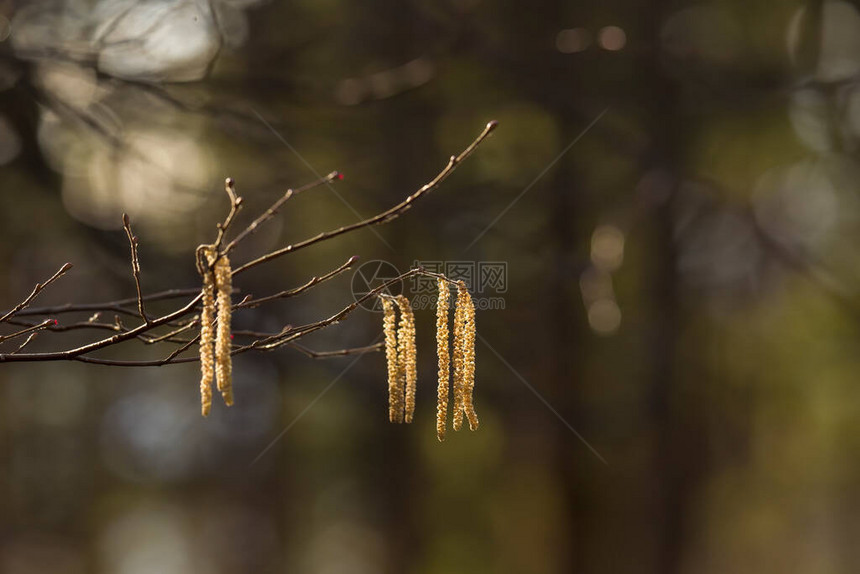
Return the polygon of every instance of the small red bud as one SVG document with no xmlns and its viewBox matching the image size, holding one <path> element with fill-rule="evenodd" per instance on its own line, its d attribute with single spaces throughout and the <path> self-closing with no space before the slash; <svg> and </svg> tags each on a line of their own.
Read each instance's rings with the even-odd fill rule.
<svg viewBox="0 0 860 574">
<path fill-rule="evenodd" d="M 58 325 L 58 320 L 54 319 L 53 321 L 53 325 Z"/>
<path fill-rule="evenodd" d="M 338 180 L 342 180 L 344 179 L 344 175 L 343 174 L 339 172 L 336 177 L 337 177 Z"/>
<path fill-rule="evenodd" d="M 234 337 L 234 336 L 232 333 L 230 336 L 231 341 L 233 339 Z"/>
</svg>

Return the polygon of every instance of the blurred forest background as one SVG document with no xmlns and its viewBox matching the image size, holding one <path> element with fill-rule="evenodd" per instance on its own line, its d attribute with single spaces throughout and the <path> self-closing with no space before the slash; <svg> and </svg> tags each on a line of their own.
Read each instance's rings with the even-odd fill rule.
<svg viewBox="0 0 860 574">
<path fill-rule="evenodd" d="M 393 223 L 319 245 L 242 276 L 236 287 L 258 296 L 294 287 L 356 255 L 407 269 L 414 261 L 507 262 L 504 309 L 478 311 L 476 404 L 482 428 L 435 441 L 435 360 L 432 310 L 418 311 L 419 392 L 415 424 L 388 424 L 382 353 L 313 361 L 290 349 L 235 358 L 236 406 L 200 418 L 197 364 L 129 369 L 70 363 L 0 365 L 0 571 L 11 573 L 377 573 L 849 573 L 860 561 L 860 267 L 855 259 L 860 232 L 860 3 L 844 1 L 431 1 L 77 0 L 0 2 L 0 307 L 8 310 L 67 260 L 76 267 L 40 297 L 39 304 L 103 301 L 135 295 L 120 213 L 129 213 L 139 238 L 144 292 L 199 285 L 193 253 L 227 211 L 223 179 L 232 176 L 251 216 L 285 191 L 337 168 L 347 175 L 334 192 L 324 186 L 292 200 L 275 222 L 234 254 L 235 262 L 385 210 L 427 182 L 493 118 L 500 128 L 444 185 Z M 328 316 L 352 301 L 350 272 L 304 296 L 235 317 L 237 327 L 271 330 Z M 381 315 L 362 310 L 307 343 L 320 350 L 371 344 L 381 333 Z M 160 359 L 162 350 L 131 343 L 102 356 Z M 42 333 L 40 349 L 83 340 L 76 335 Z"/>
</svg>

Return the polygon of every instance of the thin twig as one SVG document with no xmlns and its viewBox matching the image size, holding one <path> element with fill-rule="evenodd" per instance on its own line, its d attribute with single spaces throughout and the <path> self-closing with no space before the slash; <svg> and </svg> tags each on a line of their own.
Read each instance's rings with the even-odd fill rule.
<svg viewBox="0 0 860 574">
<path fill-rule="evenodd" d="M 321 276 L 314 276 L 308 282 L 301 286 L 290 290 L 285 290 L 273 295 L 262 297 L 256 299 L 248 298 L 233 306 L 234 309 L 251 308 L 255 308 L 260 305 L 274 300 L 296 296 L 311 288 L 324 282 L 332 278 L 353 266 L 358 260 L 359 256 L 353 256 L 343 264 L 337 268 Z"/>
<path fill-rule="evenodd" d="M 185 344 L 172 352 L 172 353 L 165 358 L 162 364 L 166 364 L 172 362 L 175 358 L 186 350 L 190 347 L 195 343 L 199 341 L 200 336 L 199 334 L 193 338 Z M 199 357 L 196 358 L 199 359 Z"/>
<path fill-rule="evenodd" d="M 413 202 L 434 189 L 446 179 L 456 168 L 461 162 L 471 155 L 474 151 L 490 134 L 498 125 L 496 121 L 490 121 L 479 136 L 464 150 L 458 156 L 451 156 L 446 167 L 429 182 L 415 192 L 393 207 L 370 218 L 333 230 L 321 233 L 298 243 L 289 245 L 283 248 L 267 254 L 245 264 L 233 270 L 233 276 L 284 255 L 312 245 L 361 228 L 386 223 L 398 217 L 410 208 Z"/>
<path fill-rule="evenodd" d="M 145 312 L 144 302 L 141 290 L 140 279 L 140 268 L 138 252 L 138 239 L 133 234 L 130 226 L 130 222 L 127 214 L 123 213 L 122 217 L 123 227 L 125 231 L 130 245 L 131 255 L 132 270 L 136 288 L 138 312 L 145 324 L 149 324 L 149 320 Z"/>
<path fill-rule="evenodd" d="M 23 329 L 7 335 L 0 335 L 0 344 L 6 341 L 23 335 L 32 332 L 44 329 L 51 325 L 56 324 L 55 319 L 48 319 L 38 324 L 30 325 Z"/>
<path fill-rule="evenodd" d="M 33 331 L 27 338 L 18 348 L 14 350 L 11 354 L 15 354 L 19 352 L 27 346 L 31 341 L 35 339 L 38 334 L 38 331 Z"/>
<path fill-rule="evenodd" d="M 248 236 L 252 234 L 264 223 L 276 215 L 281 207 L 292 197 L 300 193 L 333 181 L 342 177 L 339 172 L 333 171 L 328 175 L 296 189 L 289 189 L 261 215 L 250 224 L 241 232 L 223 249 L 223 253 L 227 254 Z"/>
<path fill-rule="evenodd" d="M 378 343 L 367 346 L 329 351 L 314 351 L 297 343 L 291 343 L 289 346 L 299 351 L 310 358 L 317 359 L 336 357 L 380 351 L 384 347 L 384 343 Z"/>
<path fill-rule="evenodd" d="M 241 209 L 242 205 L 242 198 L 236 195 L 235 190 L 235 184 L 233 178 L 226 178 L 225 183 L 225 190 L 228 195 L 230 202 L 230 210 L 224 222 L 217 224 L 218 234 L 214 246 L 216 250 L 220 249 L 225 235 L 233 221 L 235 217 Z"/>
<path fill-rule="evenodd" d="M 52 320 L 48 320 L 46 330 L 52 332 L 62 332 L 87 329 L 96 330 L 106 330 L 114 332 L 124 332 L 128 330 L 120 322 L 108 323 L 93 321 L 89 321 L 58 325 Z M 190 328 L 194 325 L 194 321 L 184 326 L 160 336 L 156 337 L 148 336 L 144 334 L 139 334 L 136 338 L 146 344 L 152 344 L 160 342 L 178 343 L 179 344 L 186 343 L 187 339 L 178 339 L 174 337 L 178 334 Z M 8 321 L 7 324 L 29 327 L 29 328 L 40 327 L 44 323 L 31 323 L 14 319 Z"/>
<path fill-rule="evenodd" d="M 392 285 L 414 275 L 424 273 L 423 268 L 414 268 L 381 284 L 328 318 L 320 321 L 291 329 L 288 333 L 274 336 L 256 341 L 244 347 L 240 347 L 236 352 L 243 352 L 249 349 L 256 348 L 266 350 L 270 350 L 280 347 L 306 335 L 338 322 L 353 312 L 363 302 L 378 295 Z"/>
<path fill-rule="evenodd" d="M 70 303 L 55 306 L 33 307 L 22 310 L 16 314 L 20 316 L 45 315 L 54 315 L 66 313 L 98 311 L 109 311 L 131 315 L 136 315 L 134 311 L 124 306 L 137 303 L 137 297 L 99 303 L 76 304 Z M 143 301 L 150 302 L 179 298 L 199 294 L 200 287 L 183 289 L 172 289 L 154 293 L 143 297 Z M 234 288 L 234 292 L 239 291 Z"/>
<path fill-rule="evenodd" d="M 148 323 L 104 339 L 72 349 L 63 351 L 9 355 L 0 354 L 0 362 L 9 361 L 39 361 L 72 360 L 91 352 L 134 338 L 138 335 L 156 327 L 166 324 L 191 312 L 199 302 L 203 295 L 199 294 L 183 307 L 173 312 L 153 320 Z"/>
<path fill-rule="evenodd" d="M 185 325 L 158 337 L 151 338 L 145 342 L 149 344 L 157 343 L 163 341 L 179 342 L 175 340 L 174 341 L 173 337 L 196 326 L 199 319 L 195 319 Z"/>
<path fill-rule="evenodd" d="M 73 267 L 72 263 L 65 263 L 56 273 L 43 283 L 37 283 L 29 296 L 15 307 L 0 318 L 0 323 L 4 322 L 24 309 L 47 287 Z"/>
</svg>

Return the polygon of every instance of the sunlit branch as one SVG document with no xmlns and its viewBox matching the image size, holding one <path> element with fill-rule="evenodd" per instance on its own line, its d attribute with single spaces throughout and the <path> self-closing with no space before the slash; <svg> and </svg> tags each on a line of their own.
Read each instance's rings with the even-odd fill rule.
<svg viewBox="0 0 860 574">
<path fill-rule="evenodd" d="M 43 283 L 37 283 L 31 293 L 19 304 L 0 318 L 0 323 L 5 322 L 12 317 L 29 306 L 29 305 L 44 289 L 55 281 L 73 267 L 71 263 L 65 263 L 56 273 Z"/>
<path fill-rule="evenodd" d="M 27 361 L 47 361 L 76 359 L 81 356 L 91 352 L 129 340 L 153 328 L 166 324 L 191 312 L 202 298 L 199 294 L 180 309 L 132 329 L 98 341 L 72 349 L 62 351 L 9 355 L 0 354 L 0 362 Z"/>
<path fill-rule="evenodd" d="M 230 203 L 230 209 L 224 223 L 217 223 L 218 233 L 214 246 L 216 250 L 220 249 L 221 245 L 228 230 L 234 219 L 242 207 L 242 198 L 236 195 L 235 190 L 235 184 L 232 178 L 225 179 L 225 190 L 228 195 Z"/>
<path fill-rule="evenodd" d="M 106 302 L 78 304 L 70 303 L 55 306 L 37 307 L 32 307 L 24 309 L 17 313 L 18 316 L 49 315 L 55 315 L 67 313 L 98 311 L 108 311 L 130 315 L 137 316 L 135 312 L 124 306 L 137 303 L 137 297 Z M 150 302 L 186 297 L 199 293 L 200 288 L 188 288 L 186 289 L 172 289 L 159 292 L 143 297 L 143 301 Z"/>
<path fill-rule="evenodd" d="M 336 350 L 328 351 L 314 351 L 297 343 L 292 343 L 288 346 L 297 350 L 308 357 L 315 359 L 329 358 L 374 352 L 378 352 L 384 347 L 384 343 L 378 343 L 371 345 L 360 347 Z"/>
<path fill-rule="evenodd" d="M 47 319 L 42 322 L 34 325 L 27 325 L 25 328 L 10 334 L 0 336 L 0 344 L 6 341 L 35 331 L 42 330 L 55 323 L 55 320 L 51 319 Z"/>
<path fill-rule="evenodd" d="M 409 209 L 416 200 L 438 187 L 456 168 L 462 161 L 469 157 L 480 144 L 490 135 L 497 125 L 497 121 L 491 121 L 474 141 L 457 156 L 451 156 L 446 167 L 429 182 L 415 192 L 393 207 L 370 218 L 333 230 L 321 233 L 315 236 L 295 244 L 290 245 L 260 257 L 233 270 L 234 276 L 254 267 L 284 255 L 358 229 L 386 223 L 396 218 Z"/>
<path fill-rule="evenodd" d="M 254 308 L 260 305 L 274 300 L 296 296 L 315 286 L 320 284 L 338 275 L 344 271 L 352 267 L 358 260 L 358 256 L 353 256 L 339 267 L 321 276 L 314 276 L 308 282 L 301 286 L 290 290 L 285 290 L 273 295 L 257 298 L 248 298 L 236 305 L 234 305 L 234 309 L 249 308 Z"/>
<path fill-rule="evenodd" d="M 250 224 L 241 232 L 223 249 L 223 253 L 226 254 L 236 247 L 240 242 L 250 235 L 256 232 L 259 227 L 278 213 L 279 209 L 291 198 L 300 193 L 333 181 L 340 178 L 340 174 L 336 170 L 327 175 L 301 187 L 294 189 L 291 188 L 261 215 Z"/>
<path fill-rule="evenodd" d="M 285 333 L 256 341 L 244 347 L 239 348 L 236 353 L 256 348 L 266 350 L 271 350 L 289 343 L 299 338 L 338 322 L 350 314 L 364 302 L 378 295 L 393 285 L 411 276 L 423 273 L 423 268 L 414 268 L 381 284 L 328 318 L 323 320 L 294 328 Z"/>
<path fill-rule="evenodd" d="M 126 233 L 130 245 L 132 270 L 136 289 L 137 297 L 138 313 L 145 324 L 149 322 L 145 312 L 144 302 L 141 290 L 140 279 L 140 268 L 138 252 L 138 239 L 133 234 L 130 225 L 129 219 L 127 214 L 123 213 L 122 217 L 123 227 Z"/>
<path fill-rule="evenodd" d="M 38 331 L 33 331 L 20 346 L 10 354 L 15 354 L 19 352 L 27 346 L 31 341 L 35 339 L 38 334 Z"/>
<path fill-rule="evenodd" d="M 123 227 L 129 242 L 133 277 L 135 282 L 136 297 L 101 303 L 69 304 L 36 308 L 29 305 L 41 292 L 72 267 L 67 263 L 45 282 L 37 284 L 27 298 L 0 317 L 0 322 L 23 327 L 17 331 L 0 336 L 0 342 L 28 335 L 25 341 L 14 351 L 0 355 L 0 362 L 49 361 L 73 361 L 112 366 L 155 366 L 199 361 L 197 356 L 179 356 L 199 342 L 199 333 L 190 339 L 179 336 L 193 330 L 199 323 L 198 311 L 202 297 L 201 289 L 175 289 L 144 295 L 141 289 L 138 241 L 132 232 L 128 217 L 123 215 Z M 244 345 L 233 344 L 229 355 L 289 346 L 313 358 L 323 358 L 378 351 L 381 344 L 330 351 L 313 351 L 294 341 L 343 320 L 367 300 L 379 296 L 392 285 L 416 274 L 446 278 L 438 274 L 415 268 L 383 283 L 329 317 L 316 322 L 296 327 L 286 326 L 277 333 L 264 333 L 253 331 L 233 331 L 235 335 L 252 338 L 251 342 Z M 318 235 L 261 257 L 236 269 L 232 275 L 272 260 L 282 255 L 358 229 L 391 221 L 409 209 L 414 201 L 436 188 L 496 128 L 496 122 L 490 122 L 479 136 L 459 155 L 451 157 L 446 167 L 428 183 L 393 207 L 371 218 Z M 244 239 L 277 214 L 287 200 L 296 194 L 339 178 L 336 171 L 298 189 L 288 191 L 225 246 L 226 236 L 242 205 L 242 198 L 236 195 L 233 180 L 228 178 L 224 186 L 230 202 L 230 210 L 223 222 L 217 225 L 218 233 L 214 244 L 199 247 L 197 253 L 198 269 L 203 273 Z M 35 337 L 36 333 L 44 330 L 58 332 L 84 329 L 109 330 L 115 332 L 111 336 L 67 350 L 26 353 L 21 352 Z M 90 356 L 94 352 L 135 339 L 147 344 L 169 343 L 180 345 L 161 360 L 119 360 Z M 338 267 L 298 287 L 255 299 L 249 294 L 231 307 L 237 310 L 256 307 L 280 299 L 298 295 L 337 276 L 354 265 L 359 257 L 353 256 Z M 146 302 L 188 297 L 193 297 L 179 308 L 156 318 L 150 318 L 146 312 Z M 53 318 L 31 322 L 20 320 L 24 316 L 50 316 L 63 313 L 96 311 L 88 320 L 59 326 Z M 121 316 L 140 317 L 142 324 L 132 327 L 124 326 Z M 115 312 L 113 324 L 99 320 L 100 312 Z M 201 259 L 201 248 L 217 255 L 213 262 L 211 254 Z M 167 333 L 157 334 L 161 327 L 171 328 Z"/>
</svg>

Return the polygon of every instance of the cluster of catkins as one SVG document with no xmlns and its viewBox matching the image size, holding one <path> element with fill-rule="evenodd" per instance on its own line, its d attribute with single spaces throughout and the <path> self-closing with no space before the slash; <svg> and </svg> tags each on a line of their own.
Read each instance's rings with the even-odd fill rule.
<svg viewBox="0 0 860 574">
<path fill-rule="evenodd" d="M 212 397 L 211 382 L 214 376 L 217 388 L 221 393 L 226 406 L 233 406 L 231 347 L 231 312 L 232 272 L 227 255 L 219 256 L 214 246 L 202 246 L 198 252 L 198 267 L 203 278 L 202 301 L 202 311 L 200 319 L 200 336 L 199 347 L 201 371 L 201 411 L 203 416 L 207 416 L 211 409 Z"/>
<path fill-rule="evenodd" d="M 415 405 L 415 394 L 417 375 L 414 314 L 406 296 L 400 295 L 396 297 L 382 297 L 386 357 L 388 368 L 389 418 L 391 422 L 412 422 Z M 479 422 L 473 403 L 473 393 L 475 381 L 475 308 L 465 283 L 459 281 L 453 331 L 453 430 L 460 430 L 465 416 L 472 431 L 477 430 Z M 449 350 L 449 306 L 450 292 L 447 279 L 439 278 L 437 282 L 439 293 L 437 304 L 436 330 L 438 365 L 437 412 L 437 437 L 439 441 L 444 441 L 447 425 L 451 372 L 451 354 Z M 400 309 L 400 321 L 398 326 L 396 314 Z"/>
</svg>

